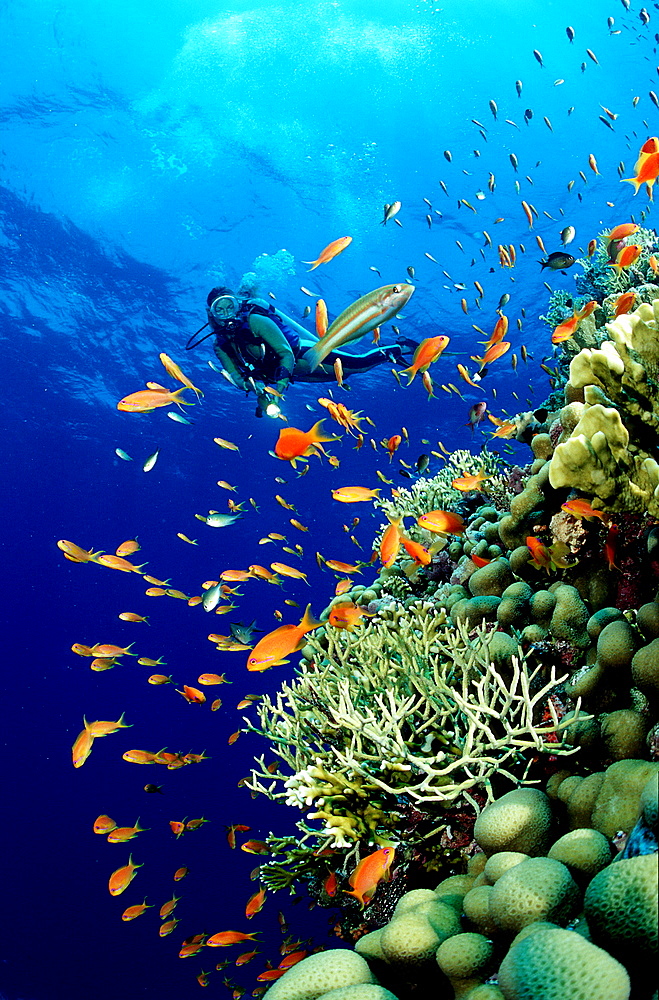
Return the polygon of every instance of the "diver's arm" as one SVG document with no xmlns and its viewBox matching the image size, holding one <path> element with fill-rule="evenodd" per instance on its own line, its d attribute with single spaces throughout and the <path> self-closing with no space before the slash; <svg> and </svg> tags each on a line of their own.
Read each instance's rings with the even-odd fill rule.
<svg viewBox="0 0 659 1000">
<path fill-rule="evenodd" d="M 229 376 L 232 382 L 237 388 L 242 389 L 247 392 L 250 391 L 251 387 L 242 376 L 235 363 L 228 354 L 215 344 L 214 349 L 216 356 Z"/>
<path fill-rule="evenodd" d="M 295 357 L 288 341 L 276 323 L 270 318 L 255 313 L 249 316 L 250 329 L 256 335 L 274 351 L 278 358 L 280 367 L 285 370 L 288 374 L 277 381 L 274 387 L 279 392 L 283 392 L 287 389 L 295 364 Z"/>
</svg>

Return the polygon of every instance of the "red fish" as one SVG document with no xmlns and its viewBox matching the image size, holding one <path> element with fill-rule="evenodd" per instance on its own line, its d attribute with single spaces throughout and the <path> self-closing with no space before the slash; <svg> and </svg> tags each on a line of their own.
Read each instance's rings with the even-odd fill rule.
<svg viewBox="0 0 659 1000">
<path fill-rule="evenodd" d="M 604 546 L 603 553 L 607 561 L 609 570 L 614 569 L 621 571 L 619 567 L 615 565 L 617 537 L 619 533 L 619 527 L 613 523 L 610 527 Z"/>
<path fill-rule="evenodd" d="M 251 919 L 256 914 L 260 912 L 265 902 L 266 896 L 266 892 L 265 888 L 261 888 L 254 894 L 250 897 L 246 905 L 245 914 L 247 919 Z"/>
<path fill-rule="evenodd" d="M 393 518 L 388 516 L 390 523 L 383 534 L 379 551 L 381 562 L 385 568 L 389 568 L 394 564 L 400 548 L 401 540 L 401 531 L 402 517 Z"/>
</svg>

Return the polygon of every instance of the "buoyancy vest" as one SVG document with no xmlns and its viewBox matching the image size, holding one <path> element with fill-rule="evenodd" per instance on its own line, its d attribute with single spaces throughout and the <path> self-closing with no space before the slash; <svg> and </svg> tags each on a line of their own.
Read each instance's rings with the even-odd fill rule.
<svg viewBox="0 0 659 1000">
<path fill-rule="evenodd" d="M 252 315 L 266 316 L 275 323 L 286 339 L 295 357 L 300 355 L 300 340 L 298 334 L 287 325 L 272 305 L 262 305 L 258 302 L 248 299 L 242 302 L 235 319 L 225 328 L 211 318 L 210 322 L 216 333 L 215 347 L 229 355 L 243 378 L 253 377 L 258 379 L 277 380 L 282 377 L 281 359 L 271 346 L 262 340 L 251 328 L 249 320 Z M 250 347 L 261 351 L 261 358 L 252 354 Z"/>
</svg>

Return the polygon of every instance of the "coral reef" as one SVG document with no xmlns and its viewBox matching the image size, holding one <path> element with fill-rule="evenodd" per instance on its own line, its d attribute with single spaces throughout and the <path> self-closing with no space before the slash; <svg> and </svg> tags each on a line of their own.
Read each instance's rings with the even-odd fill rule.
<svg viewBox="0 0 659 1000">
<path fill-rule="evenodd" d="M 350 985 L 345 989 L 381 989 L 400 1000 L 424 994 L 479 1000 L 600 1000 L 657 1000 L 646 971 L 656 950 L 657 781 L 659 774 L 659 374 L 659 293 L 649 259 L 657 244 L 656 234 L 640 229 L 631 239 L 644 249 L 633 267 L 615 273 L 606 240 L 584 264 L 577 291 L 601 304 L 562 349 L 552 378 L 555 391 L 542 409 L 514 417 L 518 440 L 531 444 L 530 466 L 511 470 L 493 454 L 456 453 L 433 479 L 423 479 L 374 505 L 391 517 L 417 518 L 435 509 L 461 513 L 465 528 L 435 544 L 430 565 L 419 567 L 404 551 L 370 583 L 356 584 L 334 601 L 352 601 L 375 616 L 348 632 L 329 625 L 330 606 L 303 651 L 298 675 L 260 705 L 260 724 L 247 726 L 268 740 L 281 763 L 275 772 L 259 757 L 248 787 L 305 813 L 295 836 L 267 838 L 273 858 L 261 866 L 262 881 L 272 888 L 302 884 L 327 905 L 324 882 L 330 872 L 343 879 L 376 847 L 396 845 L 392 880 L 379 885 L 365 912 L 345 897 L 338 931 L 369 964 L 381 987 Z M 484 468 L 483 494 L 456 492 L 452 479 Z M 565 293 L 555 293 L 546 318 L 555 326 L 575 305 Z M 635 311 L 614 317 L 618 295 L 632 286 L 637 294 Z M 406 534 L 427 547 L 438 539 L 416 523 L 405 525 Z"/>
</svg>

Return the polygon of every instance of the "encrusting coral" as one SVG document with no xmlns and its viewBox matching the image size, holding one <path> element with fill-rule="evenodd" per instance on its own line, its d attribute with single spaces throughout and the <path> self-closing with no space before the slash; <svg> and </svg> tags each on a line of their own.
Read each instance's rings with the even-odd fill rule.
<svg viewBox="0 0 659 1000">
<path fill-rule="evenodd" d="M 593 496 L 609 511 L 646 511 L 654 517 L 659 516 L 659 466 L 655 458 L 659 416 L 659 299 L 651 304 L 641 304 L 633 313 L 620 316 L 605 327 L 609 337 L 597 348 L 585 348 L 572 359 L 566 391 L 566 404 L 579 413 L 575 426 L 569 418 L 550 462 L 549 481 L 553 488 L 572 487 Z"/>
</svg>

